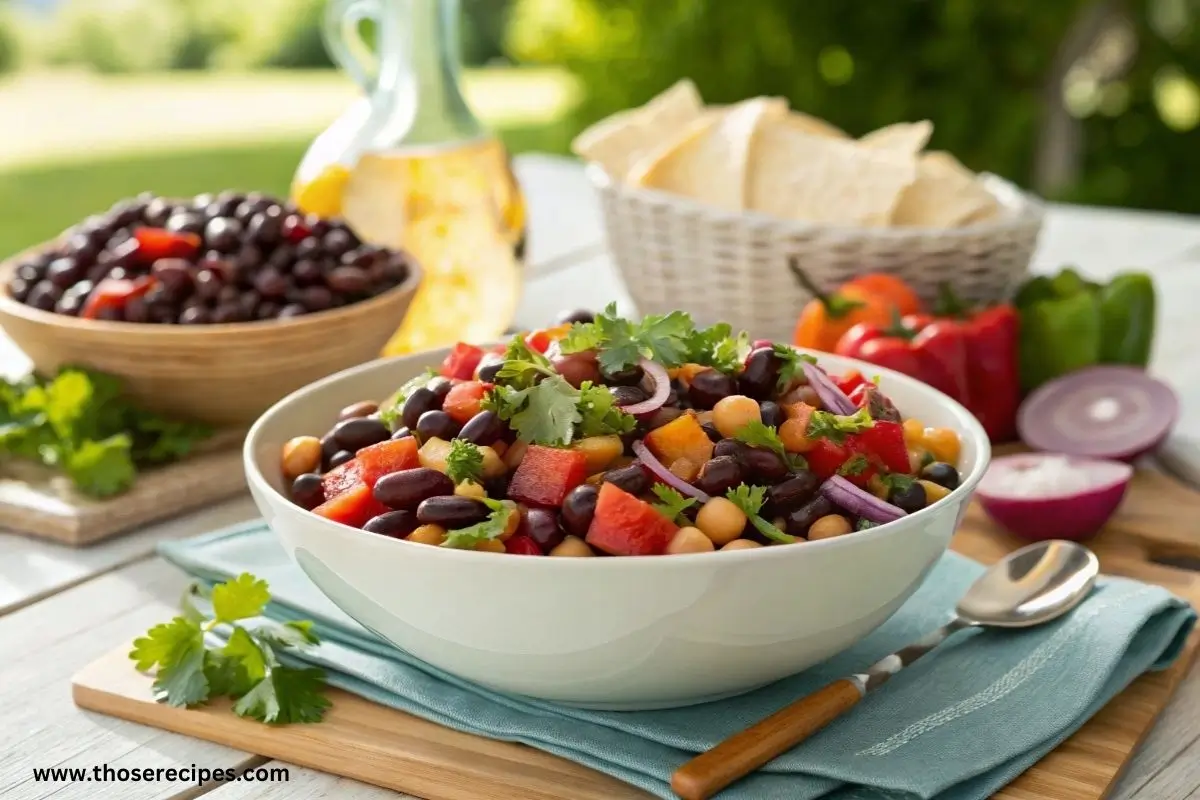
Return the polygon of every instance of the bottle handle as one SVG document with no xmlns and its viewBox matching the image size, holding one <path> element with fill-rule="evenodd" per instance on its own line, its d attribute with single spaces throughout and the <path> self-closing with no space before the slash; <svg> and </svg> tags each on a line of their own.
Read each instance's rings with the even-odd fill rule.
<svg viewBox="0 0 1200 800">
<path fill-rule="evenodd" d="M 375 22 L 377 32 L 382 30 L 383 14 L 378 0 L 328 0 L 322 27 L 322 37 L 332 60 L 349 75 L 368 95 L 374 91 L 378 82 L 380 62 L 378 57 L 366 43 L 359 31 L 359 26 L 366 21 Z"/>
</svg>

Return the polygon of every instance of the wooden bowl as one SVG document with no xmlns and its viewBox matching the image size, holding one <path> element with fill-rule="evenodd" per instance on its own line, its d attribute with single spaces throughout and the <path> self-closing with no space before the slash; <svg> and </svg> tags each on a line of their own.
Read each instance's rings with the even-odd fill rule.
<svg viewBox="0 0 1200 800">
<path fill-rule="evenodd" d="M 6 290 L 12 274 L 28 253 L 0 264 L 0 326 L 29 357 L 38 373 L 53 374 L 63 365 L 79 364 L 123 378 L 128 396 L 147 409 L 182 419 L 193 419 L 220 426 L 247 425 L 278 400 L 297 389 L 340 370 L 375 359 L 401 323 L 423 276 L 420 267 L 410 262 L 410 275 L 401 285 L 368 300 L 294 319 L 187 326 L 86 320 L 32 308 L 13 299 Z"/>
</svg>

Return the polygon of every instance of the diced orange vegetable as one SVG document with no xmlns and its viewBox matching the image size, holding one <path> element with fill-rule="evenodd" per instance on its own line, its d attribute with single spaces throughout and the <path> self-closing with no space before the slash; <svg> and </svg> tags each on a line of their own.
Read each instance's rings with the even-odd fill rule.
<svg viewBox="0 0 1200 800">
<path fill-rule="evenodd" d="M 678 527 L 649 504 L 622 490 L 612 483 L 603 483 L 600 488 L 594 516 L 587 533 L 586 540 L 589 545 L 612 555 L 658 555 L 663 553 Z"/>
<path fill-rule="evenodd" d="M 587 458 L 581 451 L 530 445 L 513 475 L 508 491 L 509 497 L 517 502 L 535 506 L 556 507 L 561 505 L 566 495 L 587 478 Z"/>
<path fill-rule="evenodd" d="M 696 464 L 703 464 L 711 458 L 714 445 L 693 413 L 687 413 L 647 434 L 644 440 L 651 452 L 663 463 L 668 465 L 679 459 L 686 459 Z"/>
<path fill-rule="evenodd" d="M 372 488 L 363 483 L 357 483 L 346 491 L 316 507 L 313 512 L 328 519 L 360 529 L 372 518 L 391 510 L 372 496 Z"/>
<path fill-rule="evenodd" d="M 361 468 L 356 458 L 351 460 L 327 472 L 322 478 L 324 496 L 328 500 L 338 496 L 361 482 Z"/>
<path fill-rule="evenodd" d="M 358 451 L 354 460 L 359 464 L 359 475 L 361 480 L 371 487 L 384 475 L 420 466 L 417 441 L 413 436 L 398 440 L 388 440 L 368 447 Z"/>
<path fill-rule="evenodd" d="M 467 381 L 452 387 L 446 396 L 443 405 L 443 410 L 460 424 L 464 424 L 480 412 L 483 396 L 492 388 L 493 384 L 476 381 Z"/>
<path fill-rule="evenodd" d="M 779 434 L 786 450 L 795 453 L 802 453 L 811 450 L 814 444 L 812 440 L 807 437 L 807 432 L 814 408 L 806 403 L 794 403 L 783 407 L 787 418 L 779 428 Z"/>
</svg>

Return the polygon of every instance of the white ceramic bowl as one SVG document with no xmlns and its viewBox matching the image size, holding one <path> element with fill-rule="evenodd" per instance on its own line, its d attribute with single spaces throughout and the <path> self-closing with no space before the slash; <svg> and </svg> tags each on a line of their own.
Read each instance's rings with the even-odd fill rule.
<svg viewBox="0 0 1200 800">
<path fill-rule="evenodd" d="M 430 364 L 440 363 L 445 351 L 372 362 L 334 375 L 289 395 L 266 412 L 252 427 L 243 450 L 248 483 L 259 509 L 302 569 L 332 601 L 367 628 L 416 657 L 456 675 L 497 690 L 594 708 L 638 709 L 687 705 L 744 692 L 807 668 L 852 645 L 885 621 L 913 592 L 945 550 L 989 459 L 988 439 L 979 424 L 963 407 L 931 388 L 898 373 L 819 353 L 821 363 L 835 372 L 857 367 L 881 377 L 881 387 L 906 416 L 962 432 L 961 486 L 941 502 L 881 528 L 799 545 L 678 556 L 572 559 L 524 557 L 432 547 L 389 538 L 334 523 L 295 506 L 282 493 L 279 457 L 282 444 L 293 436 L 326 432 L 340 408 L 364 399 L 381 399 Z"/>
</svg>

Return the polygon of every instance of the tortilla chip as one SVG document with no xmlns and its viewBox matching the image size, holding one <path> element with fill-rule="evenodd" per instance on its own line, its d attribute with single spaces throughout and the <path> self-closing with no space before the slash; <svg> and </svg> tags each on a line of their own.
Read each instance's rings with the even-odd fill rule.
<svg viewBox="0 0 1200 800">
<path fill-rule="evenodd" d="M 995 197 L 982 186 L 975 175 L 948 153 L 937 152 L 924 155 L 919 159 L 917 179 L 903 192 L 892 216 L 892 224 L 899 226 L 934 227 L 955 227 L 984 220 L 999 212 L 1000 206 Z"/>
<path fill-rule="evenodd" d="M 752 139 L 761 121 L 768 118 L 782 118 L 787 112 L 786 100 L 779 98 L 756 98 L 733 106 L 715 118 L 704 115 L 663 148 L 646 157 L 631 169 L 628 177 L 629 183 L 679 194 L 725 210 L 738 211 L 745 209 L 746 186 Z"/>
<path fill-rule="evenodd" d="M 650 150 L 701 116 L 704 107 L 697 89 L 691 80 L 684 78 L 640 108 L 622 111 L 596 123 L 578 135 L 572 142 L 572 151 L 586 160 L 600 164 L 611 176 L 624 181 L 630 168 Z"/>
<path fill-rule="evenodd" d="M 912 157 L 888 151 L 860 147 L 854 141 L 804 134 L 793 125 L 763 122 L 754 140 L 747 206 L 754 210 L 784 218 L 837 225 L 883 226 L 888 224 L 901 193 L 916 179 L 916 162 Z"/>
<path fill-rule="evenodd" d="M 883 127 L 865 135 L 858 140 L 861 146 L 915 155 L 926 146 L 933 131 L 933 124 L 927 120 L 913 123 L 897 123 Z"/>
<path fill-rule="evenodd" d="M 798 131 L 810 135 L 841 139 L 850 139 L 849 135 L 830 123 L 818 117 L 794 110 L 788 113 L 785 123 Z"/>
</svg>

